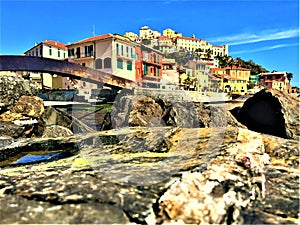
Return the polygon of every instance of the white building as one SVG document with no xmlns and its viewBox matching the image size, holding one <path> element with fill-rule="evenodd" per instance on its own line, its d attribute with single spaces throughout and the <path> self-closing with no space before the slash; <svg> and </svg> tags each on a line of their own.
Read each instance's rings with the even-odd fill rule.
<svg viewBox="0 0 300 225">
<path fill-rule="evenodd" d="M 27 56 L 40 57 L 55 59 L 60 59 L 62 60 L 67 58 L 68 56 L 67 48 L 65 44 L 51 40 L 46 40 L 35 45 L 23 54 Z M 40 88 L 48 88 L 52 89 L 59 88 L 63 88 L 63 87 L 65 83 L 67 87 L 70 85 L 66 78 L 53 74 L 45 73 L 36 73 L 30 72 L 29 75 L 30 75 L 30 79 L 37 82 L 40 86 Z"/>
</svg>

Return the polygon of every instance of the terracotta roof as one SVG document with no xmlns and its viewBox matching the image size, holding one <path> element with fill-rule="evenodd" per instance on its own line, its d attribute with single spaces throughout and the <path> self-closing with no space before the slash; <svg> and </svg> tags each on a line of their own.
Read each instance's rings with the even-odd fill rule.
<svg viewBox="0 0 300 225">
<path fill-rule="evenodd" d="M 215 48 L 223 48 L 223 46 L 212 46 Z"/>
<path fill-rule="evenodd" d="M 198 40 L 200 39 L 188 37 L 176 37 L 179 39 L 192 40 Z"/>
<path fill-rule="evenodd" d="M 51 40 L 46 40 L 41 43 L 49 45 L 56 47 L 64 49 L 67 49 L 66 45 L 62 43 Z"/>
<path fill-rule="evenodd" d="M 105 34 L 101 35 L 88 38 L 85 39 L 77 42 L 75 42 L 71 44 L 70 44 L 66 46 L 71 46 L 71 45 L 84 43 L 89 42 L 100 40 L 105 39 L 112 37 L 113 37 L 113 35 L 109 33 L 107 34 Z"/>
<path fill-rule="evenodd" d="M 158 39 L 161 40 L 171 40 L 173 39 L 166 36 L 159 36 Z"/>
<path fill-rule="evenodd" d="M 212 71 L 222 71 L 226 69 L 223 68 L 211 68 Z"/>
<path fill-rule="evenodd" d="M 245 70 L 250 71 L 250 69 L 239 67 L 235 66 L 229 67 L 229 66 L 224 69 L 228 70 L 228 69 L 232 70 L 230 69 L 235 70 Z"/>
</svg>

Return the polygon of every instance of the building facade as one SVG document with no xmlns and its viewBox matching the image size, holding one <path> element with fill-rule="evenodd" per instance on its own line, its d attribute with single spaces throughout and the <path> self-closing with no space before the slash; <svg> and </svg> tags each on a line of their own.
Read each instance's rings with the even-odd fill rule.
<svg viewBox="0 0 300 225">
<path fill-rule="evenodd" d="M 197 61 L 189 60 L 185 66 L 186 67 L 190 69 L 192 69 L 192 76 L 194 79 L 195 91 L 205 91 L 209 90 L 209 78 L 210 66 L 206 63 L 201 61 Z"/>
<path fill-rule="evenodd" d="M 129 38 L 131 40 L 136 42 L 140 42 L 141 41 L 138 35 L 139 34 L 136 34 L 132 32 L 125 32 L 124 36 Z"/>
<path fill-rule="evenodd" d="M 283 91 L 289 91 L 290 87 L 289 82 L 287 79 L 287 73 L 285 72 L 270 72 L 266 73 L 262 73 L 258 74 L 258 85 L 259 85 L 265 88 L 271 88 Z"/>
<path fill-rule="evenodd" d="M 214 57 L 221 56 L 219 57 L 227 56 L 228 54 L 228 45 L 224 45 L 222 46 L 212 46 L 213 55 Z"/>
<path fill-rule="evenodd" d="M 89 38 L 68 45 L 69 59 L 75 62 L 84 66 L 88 67 L 108 73 L 113 75 L 119 77 L 133 81 L 135 81 L 135 59 L 136 61 L 135 49 L 136 43 L 131 41 L 129 38 L 120 35 L 114 34 L 106 34 L 98 36 Z"/>
<path fill-rule="evenodd" d="M 163 58 L 162 61 L 162 66 L 163 66 L 162 70 L 161 89 L 175 90 L 179 89 L 179 73 L 177 70 L 177 64 L 175 61 L 175 59 L 169 59 Z"/>
<path fill-rule="evenodd" d="M 155 39 L 160 36 L 161 36 L 161 33 L 157 31 L 153 30 L 151 30 L 148 26 L 144 26 L 140 28 L 139 31 L 139 37 L 142 39 Z"/>
<path fill-rule="evenodd" d="M 46 40 L 41 42 L 28 50 L 24 53 L 25 56 L 38 57 L 50 58 L 52 59 L 63 60 L 67 58 L 68 56 L 67 48 L 65 44 L 51 40 Z M 29 75 L 30 79 L 38 83 L 39 88 L 56 89 L 60 89 L 65 87 L 64 84 L 65 84 L 70 87 L 71 83 L 65 78 L 56 74 L 42 73 L 38 73 L 30 72 Z"/>
<path fill-rule="evenodd" d="M 136 79 L 136 68 L 135 64 L 136 60 L 135 48 L 138 44 L 132 41 L 128 38 L 117 34 L 104 34 L 98 36 L 92 37 L 67 45 L 69 57 L 69 60 L 81 65 L 95 69 L 114 76 L 128 80 L 134 82 Z M 81 94 L 86 96 L 90 95 L 90 90 L 100 88 L 96 84 L 80 81 L 80 87 L 79 87 L 82 92 Z M 118 86 L 118 80 L 114 80 L 115 81 Z"/>
<path fill-rule="evenodd" d="M 219 68 L 213 68 L 211 69 L 211 73 L 217 78 L 219 82 L 220 88 L 223 92 L 239 95 L 244 95 L 246 94 L 248 90 L 248 86 L 250 75 L 250 69 L 240 67 L 232 66 L 233 67 Z"/>
<path fill-rule="evenodd" d="M 163 36 L 171 38 L 182 37 L 182 33 L 177 32 L 169 28 L 168 28 L 164 30 L 163 31 Z"/>
<path fill-rule="evenodd" d="M 169 37 L 165 36 L 162 36 L 158 37 L 158 47 L 159 51 L 160 51 L 164 54 L 168 54 L 172 53 L 176 51 L 175 47 L 173 43 L 173 39 Z"/>
<path fill-rule="evenodd" d="M 146 87 L 159 88 L 160 86 L 159 84 L 161 80 L 162 76 L 162 54 L 161 52 L 157 50 L 144 45 L 141 45 L 141 56 L 140 60 L 142 64 L 142 78 L 143 86 Z"/>
</svg>

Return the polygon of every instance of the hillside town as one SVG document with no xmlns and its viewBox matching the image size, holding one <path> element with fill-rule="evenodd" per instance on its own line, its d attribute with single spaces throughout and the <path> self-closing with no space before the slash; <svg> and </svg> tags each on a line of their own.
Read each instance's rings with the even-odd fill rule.
<svg viewBox="0 0 300 225">
<path fill-rule="evenodd" d="M 36 44 L 31 48 L 24 52 L 25 56 L 41 57 L 69 61 L 132 81 L 136 87 L 147 88 L 155 88 L 169 90 L 185 90 L 199 92 L 220 92 L 238 96 L 242 95 L 253 94 L 264 88 L 271 88 L 292 93 L 296 92 L 295 88 L 291 87 L 290 82 L 292 74 L 284 71 L 282 72 L 274 71 L 270 72 L 266 71 L 256 74 L 252 74 L 250 69 L 242 66 L 238 58 L 233 60 L 229 53 L 228 45 L 220 46 L 215 46 L 203 39 L 199 39 L 192 35 L 192 37 L 186 37 L 182 34 L 169 28 L 165 30 L 161 33 L 146 26 L 139 28 L 139 35 L 132 32 L 127 32 L 123 35 L 109 33 L 91 37 L 71 43 L 65 44 L 51 40 L 45 40 Z M 51 89 L 74 90 L 78 89 L 85 98 L 89 98 L 91 94 L 91 90 L 98 88 L 97 84 L 90 83 L 55 74 L 36 72 L 23 72 L 23 76 L 27 76 L 31 80 L 37 82 L 41 89 Z"/>
<path fill-rule="evenodd" d="M 168 28 L 161 33 L 144 26 L 138 35 L 128 31 L 124 35 L 107 33 L 66 44 L 53 40 L 45 40 L 35 44 L 22 55 L 0 55 L 0 221 L 4 224 L 149 224 L 288 224 L 299 225 L 299 153 L 300 129 L 298 88 L 291 87 L 292 73 L 275 71 L 269 72 L 260 65 L 230 56 L 228 46 L 215 46 L 202 39 L 185 36 Z"/>
</svg>

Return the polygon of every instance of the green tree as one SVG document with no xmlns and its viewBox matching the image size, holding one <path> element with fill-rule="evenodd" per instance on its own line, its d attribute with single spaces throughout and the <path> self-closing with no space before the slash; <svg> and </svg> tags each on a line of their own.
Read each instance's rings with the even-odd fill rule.
<svg viewBox="0 0 300 225">
<path fill-rule="evenodd" d="M 206 59 L 210 59 L 212 54 L 213 54 L 213 52 L 210 48 L 206 50 Z"/>
</svg>

